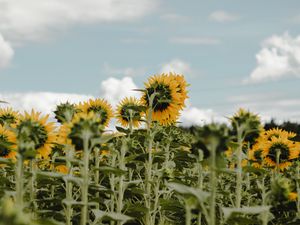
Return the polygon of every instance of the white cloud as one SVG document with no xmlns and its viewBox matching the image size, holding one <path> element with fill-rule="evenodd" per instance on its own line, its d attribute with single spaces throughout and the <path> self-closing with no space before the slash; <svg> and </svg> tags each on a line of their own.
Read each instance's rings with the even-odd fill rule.
<svg viewBox="0 0 300 225">
<path fill-rule="evenodd" d="M 207 123 L 216 122 L 227 122 L 224 120 L 226 119 L 221 117 L 211 109 L 198 109 L 200 108 L 189 106 L 191 107 L 188 107 L 182 111 L 179 121 L 181 122 L 183 126 L 200 125 L 209 124 Z"/>
<path fill-rule="evenodd" d="M 127 21 L 139 18 L 149 13 L 158 5 L 156 0 L 81 0 L 21 0 L 1 0 L 0 5 L 0 32 L 14 40 L 39 40 L 47 37 L 48 34 L 70 25 L 75 25 L 79 23 L 88 24 L 111 21 Z"/>
<path fill-rule="evenodd" d="M 222 22 L 220 23 L 226 22 L 230 22 L 235 21 L 239 19 L 239 16 L 235 14 L 227 12 L 223 10 L 213 11 L 209 16 L 209 19 L 216 22 Z"/>
<path fill-rule="evenodd" d="M 190 74 L 192 71 L 192 70 L 189 64 L 180 59 L 174 59 L 162 65 L 161 71 L 159 72 L 164 73 L 173 72 L 186 75 Z"/>
<path fill-rule="evenodd" d="M 104 63 L 103 66 L 102 70 L 105 75 L 108 76 L 120 76 L 131 77 L 143 75 L 146 73 L 146 69 L 144 68 L 135 68 L 131 67 L 119 68 L 114 67 L 107 63 Z"/>
<path fill-rule="evenodd" d="M 10 104 L 1 106 L 9 106 L 17 110 L 24 111 L 31 111 L 31 108 L 41 112 L 45 114 L 51 114 L 55 108 L 56 105 L 68 101 L 71 103 L 78 103 L 93 97 L 93 96 L 74 94 L 63 93 L 43 92 L 29 92 L 27 93 L 0 93 L 0 99 L 5 101 Z"/>
<path fill-rule="evenodd" d="M 289 98 L 279 93 L 273 93 L 259 93 L 248 95 L 233 96 L 228 98 L 228 102 L 234 106 L 231 108 L 240 108 L 240 107 L 248 109 L 255 113 L 259 114 L 264 122 L 270 121 L 271 118 L 273 118 L 280 122 L 285 121 L 300 121 L 300 114 L 298 105 L 300 104 L 300 99 L 296 98 Z"/>
<path fill-rule="evenodd" d="M 257 66 L 251 73 L 249 78 L 245 80 L 246 83 L 253 82 L 260 82 L 268 80 L 277 80 L 281 78 L 291 76 L 300 77 L 300 35 L 294 38 L 289 35 L 287 32 L 282 35 L 274 35 L 266 40 L 262 44 L 262 48 L 256 55 Z"/>
<path fill-rule="evenodd" d="M 12 58 L 14 54 L 14 51 L 10 45 L 10 43 L 5 40 L 4 39 L 0 32 L 0 69 L 5 67 L 9 65 Z"/>
<path fill-rule="evenodd" d="M 136 89 L 138 88 L 131 77 L 123 77 L 122 79 L 118 79 L 113 77 L 110 77 L 102 82 L 101 85 L 101 96 L 106 99 L 114 106 L 116 106 L 119 102 L 121 100 L 125 97 L 128 97 L 133 96 L 138 97 L 141 95 L 140 92 L 135 91 L 132 89 Z"/>
<path fill-rule="evenodd" d="M 179 44 L 199 45 L 216 45 L 220 43 L 220 40 L 216 39 L 217 38 L 201 37 L 175 37 L 168 40 L 172 43 Z"/>
</svg>

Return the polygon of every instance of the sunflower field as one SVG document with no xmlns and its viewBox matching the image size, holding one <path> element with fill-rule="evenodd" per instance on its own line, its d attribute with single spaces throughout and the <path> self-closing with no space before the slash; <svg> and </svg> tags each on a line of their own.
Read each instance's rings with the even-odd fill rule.
<svg viewBox="0 0 300 225">
<path fill-rule="evenodd" d="M 217 225 L 246 224 L 251 225 L 300 224 L 300 149 L 299 134 L 278 128 L 264 129 L 258 115 L 243 109 L 238 110 L 225 124 L 212 123 L 199 127 L 181 128 L 178 119 L 188 97 L 188 85 L 183 76 L 173 73 L 151 76 L 142 89 L 134 90 L 141 92 L 141 98 L 124 98 L 115 109 L 104 99 L 92 99 L 78 104 L 64 103 L 58 105 L 54 111 L 55 119 L 35 111 L 21 113 L 11 108 L 0 107 L 0 225 L 36 225 L 40 224 L 91 225 Z M 108 130 L 109 123 L 114 116 L 118 124 L 113 132 Z"/>
</svg>

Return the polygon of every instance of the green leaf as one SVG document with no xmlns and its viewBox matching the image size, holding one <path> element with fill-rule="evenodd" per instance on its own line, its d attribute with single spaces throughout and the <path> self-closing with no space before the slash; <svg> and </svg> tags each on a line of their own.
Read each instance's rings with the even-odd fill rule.
<svg viewBox="0 0 300 225">
<path fill-rule="evenodd" d="M 198 189 L 181 184 L 172 182 L 173 183 L 167 183 L 167 186 L 171 189 L 172 189 L 181 194 L 186 195 L 193 196 L 197 198 L 198 202 L 205 202 L 208 198 L 211 195 L 207 192 L 205 192 L 199 189 Z"/>
<path fill-rule="evenodd" d="M 225 220 L 226 220 L 233 216 L 237 216 L 239 214 L 245 214 L 249 215 L 250 214 L 254 214 L 267 213 L 269 211 L 270 207 L 271 206 L 255 206 L 253 207 L 234 208 L 228 208 L 224 207 L 222 208 L 224 215 Z"/>
<path fill-rule="evenodd" d="M 94 224 L 98 224 L 97 223 L 102 221 L 102 220 L 107 218 L 108 219 L 116 221 L 120 221 L 124 223 L 128 221 L 133 219 L 133 218 L 123 214 L 119 213 L 111 212 L 107 212 L 96 209 L 93 209 L 92 212 L 94 213 L 95 217 Z"/>
</svg>

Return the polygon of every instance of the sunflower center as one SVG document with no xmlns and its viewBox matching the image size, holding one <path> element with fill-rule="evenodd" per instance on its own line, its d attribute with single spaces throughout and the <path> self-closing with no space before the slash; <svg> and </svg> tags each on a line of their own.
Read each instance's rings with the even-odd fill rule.
<svg viewBox="0 0 300 225">
<path fill-rule="evenodd" d="M 90 112 L 94 112 L 96 114 L 100 117 L 100 122 L 101 124 L 105 124 L 108 118 L 108 114 L 107 111 L 100 106 L 90 106 L 88 109 L 88 113 Z"/>
<path fill-rule="evenodd" d="M 147 103 L 147 105 L 150 105 L 149 101 L 149 97 L 153 94 L 156 93 L 156 94 L 153 100 L 153 110 L 156 111 L 163 111 L 169 107 L 172 99 L 171 91 L 169 86 L 164 84 L 156 83 L 147 88 L 147 90 L 146 88 L 148 96 L 145 96 L 145 99 Z"/>
<path fill-rule="evenodd" d="M 282 143 L 275 143 L 270 147 L 268 156 L 272 161 L 276 162 L 276 155 L 279 150 L 280 153 L 279 162 L 283 162 L 288 160 L 289 159 L 290 151 L 289 147 L 286 144 Z"/>
<path fill-rule="evenodd" d="M 3 125 L 5 123 L 11 124 L 16 122 L 16 117 L 13 115 L 9 113 L 5 114 L 4 114 L 0 116 L 0 124 Z"/>
<path fill-rule="evenodd" d="M 18 138 L 22 138 L 26 143 L 26 141 L 30 142 L 33 141 L 35 145 L 35 149 L 37 149 L 45 145 L 46 142 L 48 138 L 48 135 L 46 130 L 44 126 L 43 126 L 39 123 L 35 121 L 29 120 L 25 120 L 20 124 L 18 128 L 20 132 L 19 133 Z"/>
<path fill-rule="evenodd" d="M 12 144 L 12 143 L 9 142 L 7 137 L 5 135 L 1 134 L 0 137 L 0 157 L 4 157 L 8 155 L 11 151 L 11 148 L 10 148 Z"/>
</svg>

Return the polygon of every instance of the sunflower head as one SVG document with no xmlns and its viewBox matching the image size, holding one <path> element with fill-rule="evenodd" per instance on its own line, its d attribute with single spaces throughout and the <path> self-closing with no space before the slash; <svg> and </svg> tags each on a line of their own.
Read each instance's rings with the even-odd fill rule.
<svg viewBox="0 0 300 225">
<path fill-rule="evenodd" d="M 72 119 L 75 114 L 79 112 L 79 109 L 76 108 L 75 104 L 72 104 L 68 102 L 67 102 L 56 106 L 56 110 L 54 111 L 55 115 L 55 119 L 56 118 L 58 122 L 62 123 L 66 123 L 71 122 Z"/>
<path fill-rule="evenodd" d="M 75 115 L 70 125 L 68 137 L 70 139 L 76 150 L 83 150 L 83 145 L 84 139 L 88 139 L 90 145 L 91 143 L 91 139 L 94 138 L 101 136 L 102 132 L 103 132 L 104 126 L 102 125 L 101 118 L 98 117 L 95 113 L 91 112 L 87 114 L 85 113 L 79 113 Z"/>
<path fill-rule="evenodd" d="M 6 158 L 10 158 L 14 160 L 16 159 L 16 138 L 15 134 L 11 131 L 7 129 L 0 125 L 0 157 Z"/>
<path fill-rule="evenodd" d="M 177 77 L 171 74 L 161 74 L 149 78 L 147 83 L 145 83 L 145 90 L 143 95 L 141 101 L 147 108 L 151 108 L 152 114 L 152 120 L 158 122 L 163 125 L 169 125 L 175 123 L 179 116 L 179 110 L 183 108 L 184 101 L 187 97 L 185 88 L 186 84 L 182 82 L 179 83 L 182 77 Z M 150 112 L 147 110 L 147 114 Z"/>
<path fill-rule="evenodd" d="M 273 136 L 270 141 L 265 142 L 263 148 L 262 154 L 264 158 L 264 162 L 270 167 L 278 167 L 282 170 L 287 168 L 292 165 L 292 161 L 298 158 L 299 156 L 300 151 L 300 147 L 299 143 L 291 141 L 285 137 L 277 137 Z"/>
<path fill-rule="evenodd" d="M 262 129 L 263 129 L 261 123 L 259 116 L 241 108 L 242 109 L 239 109 L 237 113 L 232 117 L 230 119 L 231 122 L 233 135 L 236 135 L 239 130 L 242 134 L 245 142 L 249 142 L 251 147 L 255 142 L 256 140 L 259 136 Z"/>
<path fill-rule="evenodd" d="M 262 134 L 263 138 L 269 141 L 271 141 L 272 137 L 280 138 L 278 137 L 280 137 L 288 139 L 292 139 L 297 136 L 296 135 L 295 133 L 286 131 L 281 129 L 277 127 L 277 128 L 270 129 L 266 131 L 262 132 Z"/>
<path fill-rule="evenodd" d="M 19 113 L 11 108 L 1 108 L 0 111 L 0 125 L 4 126 L 8 125 L 7 126 L 13 125 L 17 123 L 19 118 Z"/>
<path fill-rule="evenodd" d="M 108 126 L 110 120 L 113 116 L 113 112 L 112 107 L 106 100 L 102 99 L 94 99 L 96 100 L 90 99 L 89 101 L 82 103 L 79 104 L 78 109 L 82 112 L 87 114 L 91 112 L 93 112 L 95 117 L 99 118 L 100 119 L 100 123 L 106 127 L 107 126 Z"/>
<path fill-rule="evenodd" d="M 127 97 L 121 101 L 117 107 L 117 113 L 116 115 L 118 123 L 125 127 L 128 127 L 131 122 L 133 126 L 134 127 L 139 127 L 141 119 L 142 119 L 144 108 L 141 104 L 136 98 L 132 97 L 128 98 Z"/>
<path fill-rule="evenodd" d="M 40 158 L 46 158 L 50 155 L 52 146 L 55 140 L 54 123 L 47 121 L 49 116 L 49 115 L 45 116 L 41 116 L 41 113 L 32 110 L 30 114 L 26 112 L 20 118 L 20 120 L 16 127 L 17 135 L 17 139 L 19 151 L 22 156 L 27 159 L 31 159 L 35 157 Z"/>
<path fill-rule="evenodd" d="M 263 162 L 263 157 L 262 153 L 263 151 L 263 147 L 261 143 L 262 142 L 256 142 L 248 152 L 248 159 L 252 166 L 258 168 L 260 168 Z"/>
</svg>

